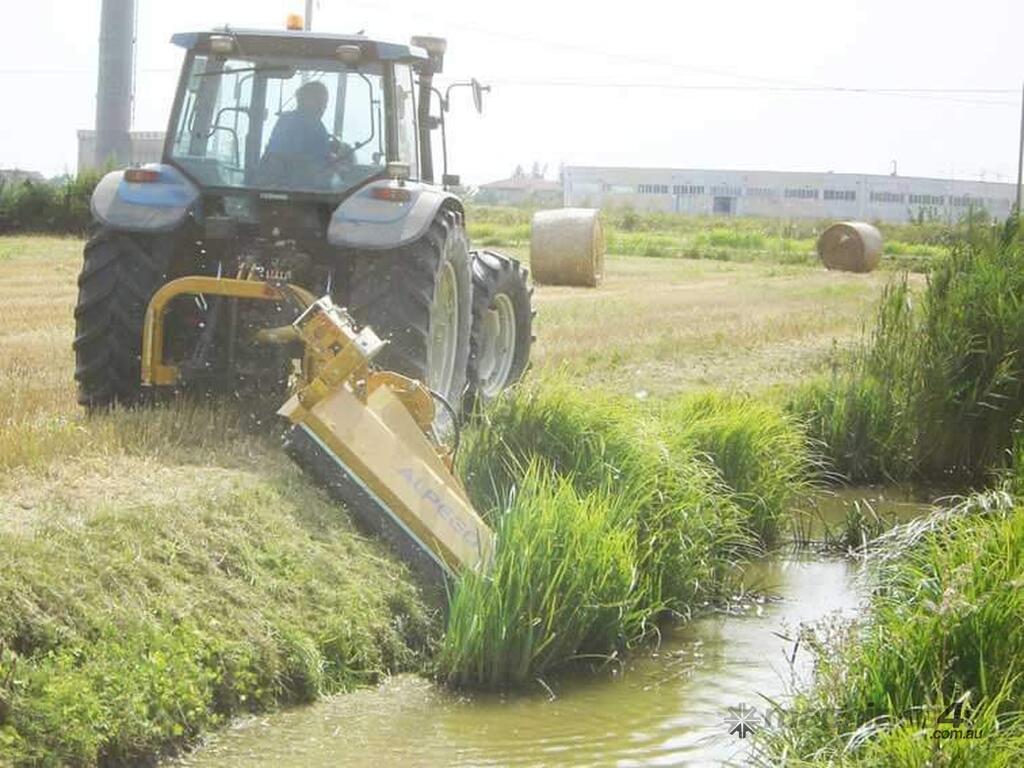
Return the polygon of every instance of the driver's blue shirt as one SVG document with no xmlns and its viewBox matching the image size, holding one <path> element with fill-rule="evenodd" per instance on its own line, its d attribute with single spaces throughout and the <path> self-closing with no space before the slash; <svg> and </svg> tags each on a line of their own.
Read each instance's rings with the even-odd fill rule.
<svg viewBox="0 0 1024 768">
<path fill-rule="evenodd" d="M 279 117 L 266 148 L 266 154 L 295 155 L 303 155 L 313 160 L 327 161 L 329 153 L 329 134 L 319 119 L 313 115 L 294 110 L 282 113 Z"/>
</svg>

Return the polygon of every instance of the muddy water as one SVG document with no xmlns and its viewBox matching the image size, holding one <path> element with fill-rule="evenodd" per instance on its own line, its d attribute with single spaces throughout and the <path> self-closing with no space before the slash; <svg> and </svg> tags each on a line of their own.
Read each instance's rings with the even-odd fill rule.
<svg viewBox="0 0 1024 768">
<path fill-rule="evenodd" d="M 397 676 L 378 688 L 335 697 L 315 705 L 239 722 L 180 764 L 191 766 L 283 766 L 352 765 L 356 766 L 611 765 L 711 765 L 746 763 L 750 740 L 729 734 L 728 709 L 743 704 L 764 711 L 764 697 L 783 700 L 794 685 L 809 678 L 812 661 L 810 653 L 794 643 L 802 626 L 855 614 L 862 601 L 858 561 L 788 552 L 748 566 L 744 581 L 771 597 L 743 601 L 729 611 L 708 615 L 666 632 L 657 651 L 639 653 L 597 675 L 549 680 L 550 692 L 538 684 L 533 691 L 510 696 L 454 694 L 414 676 Z M 898 494 L 875 504 L 903 518 L 921 511 Z M 864 493 L 841 496 L 821 505 L 823 517 L 841 519 L 845 506 Z"/>
</svg>

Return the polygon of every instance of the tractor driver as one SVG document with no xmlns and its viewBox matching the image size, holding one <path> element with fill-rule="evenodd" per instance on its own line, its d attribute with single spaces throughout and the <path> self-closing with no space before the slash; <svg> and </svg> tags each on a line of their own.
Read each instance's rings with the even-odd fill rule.
<svg viewBox="0 0 1024 768">
<path fill-rule="evenodd" d="M 280 114 L 267 144 L 260 168 L 262 183 L 277 187 L 294 189 L 327 187 L 337 164 L 351 161 L 351 149 L 332 138 L 321 121 L 330 97 L 325 83 L 315 80 L 304 83 L 295 92 L 296 109 Z"/>
</svg>

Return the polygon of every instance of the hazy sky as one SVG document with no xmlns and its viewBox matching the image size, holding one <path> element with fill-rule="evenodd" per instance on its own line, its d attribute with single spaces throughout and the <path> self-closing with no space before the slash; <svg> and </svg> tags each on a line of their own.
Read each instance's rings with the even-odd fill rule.
<svg viewBox="0 0 1024 768">
<path fill-rule="evenodd" d="M 455 98 L 448 128 L 452 171 L 475 183 L 507 176 L 516 164 L 547 163 L 554 177 L 559 163 L 574 164 L 812 170 L 888 173 L 895 158 L 900 174 L 1008 180 L 1015 177 L 1020 86 L 1024 71 L 1020 34 L 1024 26 L 1024 4 L 1018 0 L 788 0 L 674 1 L 633 0 L 604 8 L 593 2 L 541 0 L 489 3 L 478 0 L 318 0 L 314 30 L 356 32 L 403 41 L 413 34 L 445 35 L 449 41 L 445 77 L 454 80 L 475 76 L 494 85 L 481 117 L 473 111 L 467 90 Z M 4 21 L 0 34 L 0 167 L 21 167 L 55 174 L 76 167 L 76 129 L 93 127 L 100 0 L 0 0 Z M 222 25 L 281 28 L 288 11 L 302 11 L 302 0 L 139 0 L 135 130 L 164 130 L 182 53 L 167 42 L 171 32 Z M 822 86 L 882 89 L 1008 89 L 1012 93 L 935 93 L 906 96 L 797 90 Z"/>
</svg>

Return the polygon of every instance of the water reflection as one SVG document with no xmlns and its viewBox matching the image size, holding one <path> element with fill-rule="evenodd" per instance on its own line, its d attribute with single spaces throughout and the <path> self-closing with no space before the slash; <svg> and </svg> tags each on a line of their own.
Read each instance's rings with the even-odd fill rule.
<svg viewBox="0 0 1024 768">
<path fill-rule="evenodd" d="M 666 634 L 657 652 L 634 655 L 624 666 L 596 676 L 550 681 L 555 698 L 539 685 L 533 691 L 513 696 L 455 695 L 414 676 L 395 677 L 377 689 L 343 695 L 309 707 L 240 722 L 180 764 L 192 766 L 285 766 L 344 765 L 362 766 L 599 765 L 719 765 L 725 762 L 744 763 L 748 742 L 728 733 L 727 709 L 742 703 L 761 708 L 765 697 L 777 699 L 810 674 L 811 654 L 795 643 L 801 627 L 832 614 L 851 616 L 859 604 L 855 561 L 790 555 L 751 566 L 747 579 L 776 593 L 779 599 L 752 601 L 729 613 L 706 616 Z"/>
</svg>

